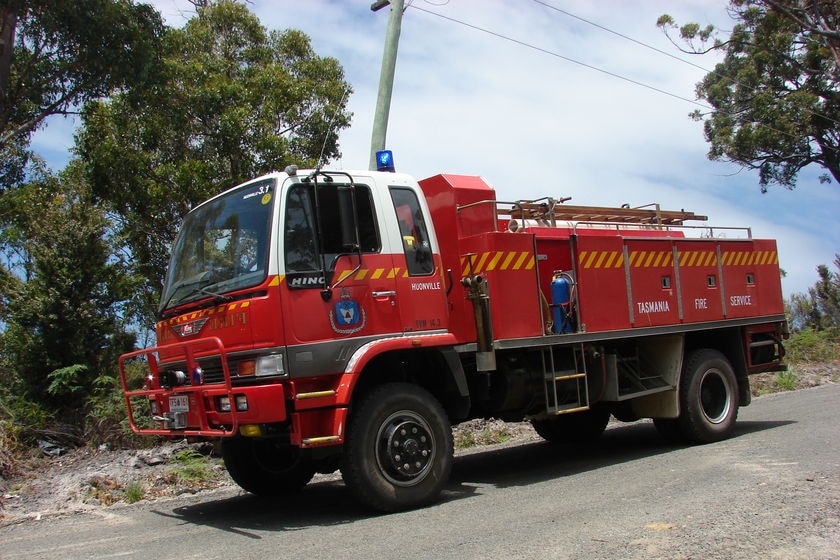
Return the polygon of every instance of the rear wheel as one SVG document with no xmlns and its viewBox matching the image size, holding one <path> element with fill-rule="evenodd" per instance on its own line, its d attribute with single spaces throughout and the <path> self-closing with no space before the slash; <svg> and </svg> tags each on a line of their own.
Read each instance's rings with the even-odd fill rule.
<svg viewBox="0 0 840 560">
<path fill-rule="evenodd" d="M 230 476 L 241 488 L 254 494 L 265 496 L 281 496 L 297 492 L 311 480 L 315 472 L 314 465 L 302 456 L 300 449 L 279 440 L 273 439 L 245 438 L 236 437 L 228 439 L 223 439 L 221 448 L 223 460 Z"/>
<path fill-rule="evenodd" d="M 731 436 L 737 418 L 739 402 L 739 388 L 732 368 L 726 357 L 717 350 L 703 349 L 695 351 L 688 355 L 685 361 L 680 382 L 680 416 L 676 419 L 659 419 L 655 421 L 656 427 L 665 438 L 673 441 L 684 441 L 692 443 L 707 443 L 721 440 Z"/>
<path fill-rule="evenodd" d="M 360 501 L 375 509 L 385 511 L 399 511 L 428 504 L 437 498 L 448 478 L 452 466 L 454 450 L 450 423 L 440 403 L 428 392 L 417 386 L 401 383 L 391 383 L 375 389 L 354 406 L 349 420 L 341 470 L 344 480 Z"/>
<path fill-rule="evenodd" d="M 610 411 L 605 407 L 597 406 L 585 411 L 574 413 L 551 416 L 544 418 L 531 420 L 532 425 L 537 433 L 544 439 L 553 443 L 585 443 L 594 441 L 599 438 L 606 428 L 610 417 Z"/>
</svg>

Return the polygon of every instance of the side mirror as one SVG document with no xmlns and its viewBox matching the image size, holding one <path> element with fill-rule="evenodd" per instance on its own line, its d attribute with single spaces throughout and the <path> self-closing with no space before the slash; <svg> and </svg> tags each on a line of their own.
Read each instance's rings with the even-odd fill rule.
<svg viewBox="0 0 840 560">
<path fill-rule="evenodd" d="M 357 252 L 359 247 L 358 231 L 355 205 L 354 188 L 351 186 L 343 186 L 337 188 L 341 240 L 342 248 L 349 252 Z"/>
</svg>

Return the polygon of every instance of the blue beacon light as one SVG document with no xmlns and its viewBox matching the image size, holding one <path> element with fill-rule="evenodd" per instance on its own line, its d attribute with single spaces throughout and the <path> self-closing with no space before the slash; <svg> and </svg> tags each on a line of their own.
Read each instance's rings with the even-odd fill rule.
<svg viewBox="0 0 840 560">
<path fill-rule="evenodd" d="M 395 172 L 394 162 L 393 155 L 391 150 L 376 151 L 376 157 L 377 171 Z"/>
</svg>

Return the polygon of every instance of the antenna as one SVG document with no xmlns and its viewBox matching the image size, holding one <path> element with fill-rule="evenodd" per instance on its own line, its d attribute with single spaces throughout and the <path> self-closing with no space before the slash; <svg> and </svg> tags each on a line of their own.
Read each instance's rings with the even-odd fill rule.
<svg viewBox="0 0 840 560">
<path fill-rule="evenodd" d="M 341 99 L 330 121 L 324 138 L 319 156 L 316 165 L 316 173 L 320 170 L 323 164 L 323 159 L 327 141 L 328 141 L 329 135 L 332 130 L 338 115 L 350 91 L 350 88 L 345 88 Z"/>
</svg>

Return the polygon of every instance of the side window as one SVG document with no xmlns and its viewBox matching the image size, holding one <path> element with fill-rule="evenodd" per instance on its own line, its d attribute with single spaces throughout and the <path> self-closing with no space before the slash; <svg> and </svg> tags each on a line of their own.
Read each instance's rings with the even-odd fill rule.
<svg viewBox="0 0 840 560">
<path fill-rule="evenodd" d="M 315 238 L 315 219 L 313 203 L 310 196 L 310 189 L 305 186 L 294 186 L 289 192 L 286 203 L 285 230 L 285 249 L 286 271 L 291 272 L 307 272 L 316 271 L 320 268 Z"/>
<path fill-rule="evenodd" d="M 416 195 L 412 190 L 401 188 L 391 188 L 390 192 L 400 230 L 401 237 L 406 259 L 406 264 L 409 275 L 413 276 L 422 275 L 428 275 L 434 273 L 434 264 L 426 224 Z"/>
<path fill-rule="evenodd" d="M 342 216 L 342 211 L 347 212 L 348 206 L 340 204 L 341 188 L 346 195 L 349 186 L 330 183 L 317 186 L 317 193 L 313 184 L 299 184 L 291 187 L 286 198 L 284 239 L 285 257 L 285 268 L 292 288 L 321 287 L 329 280 L 340 255 L 352 255 L 359 251 L 363 253 L 374 253 L 380 251 L 381 247 L 370 190 L 367 186 L 357 185 L 353 187 L 352 211 L 356 214 L 349 221 L 357 227 L 359 246 L 347 245 L 340 225 L 347 216 Z"/>
</svg>

